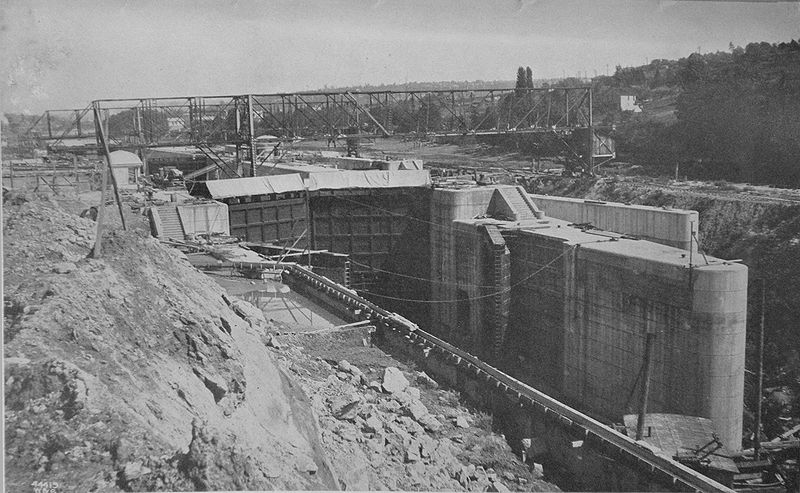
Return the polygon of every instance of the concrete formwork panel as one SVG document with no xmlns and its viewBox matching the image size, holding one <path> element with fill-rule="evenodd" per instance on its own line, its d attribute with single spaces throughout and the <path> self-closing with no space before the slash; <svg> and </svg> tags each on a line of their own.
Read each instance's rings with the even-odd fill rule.
<svg viewBox="0 0 800 493">
<path fill-rule="evenodd" d="M 389 269 L 393 256 L 404 255 L 402 251 L 421 252 L 424 257 L 429 251 L 427 234 L 409 237 L 409 231 L 419 232 L 414 227 L 419 221 L 428 224 L 428 189 L 391 189 L 335 192 L 331 194 L 312 196 L 310 200 L 310 212 L 312 227 L 311 235 L 313 248 L 349 254 L 352 259 L 353 282 L 356 287 L 365 287 L 364 283 L 375 284 L 379 271 L 399 268 L 395 264 Z M 428 272 L 411 272 L 412 275 L 426 275 Z M 426 226 L 422 231 L 428 231 Z"/>
<path fill-rule="evenodd" d="M 301 248 L 306 246 L 307 236 L 300 238 L 307 227 L 306 220 L 307 214 L 305 200 L 301 198 L 288 198 L 279 200 L 263 201 L 252 201 L 228 205 L 230 228 L 231 235 L 253 242 L 273 242 L 290 246 L 300 237 L 296 246 Z"/>
</svg>

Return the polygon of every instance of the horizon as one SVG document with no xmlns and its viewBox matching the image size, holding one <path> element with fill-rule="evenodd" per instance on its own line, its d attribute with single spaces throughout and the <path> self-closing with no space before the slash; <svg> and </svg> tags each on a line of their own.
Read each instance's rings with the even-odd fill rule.
<svg viewBox="0 0 800 493">
<path fill-rule="evenodd" d="M 47 109 L 82 108 L 97 99 L 168 97 L 225 94 L 264 94 L 321 90 L 328 88 L 456 81 L 513 81 L 518 66 L 531 66 L 536 80 L 612 75 L 616 66 L 631 67 L 644 65 L 655 59 L 680 59 L 696 52 L 711 53 L 755 42 L 781 43 L 800 38 L 800 2 L 621 1 L 508 0 L 493 2 L 445 0 L 431 4 L 420 0 L 359 2 L 354 0 L 331 0 L 326 2 L 277 0 L 169 1 L 144 0 L 139 2 L 78 0 L 67 5 L 40 0 L 7 0 L 2 9 L 2 72 L 4 85 L 0 100 L 3 113 L 40 113 Z"/>
</svg>

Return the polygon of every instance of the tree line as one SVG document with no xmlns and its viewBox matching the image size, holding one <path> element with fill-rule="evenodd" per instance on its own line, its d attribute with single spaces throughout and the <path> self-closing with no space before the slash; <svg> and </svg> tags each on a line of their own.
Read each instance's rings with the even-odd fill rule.
<svg viewBox="0 0 800 493">
<path fill-rule="evenodd" d="M 675 96 L 675 117 L 673 121 L 653 121 L 646 118 L 634 119 L 620 126 L 618 133 L 618 149 L 628 154 L 633 162 L 658 171 L 672 171 L 677 163 L 683 174 L 702 179 L 719 179 L 789 187 L 800 187 L 800 42 L 793 40 L 787 43 L 751 43 L 744 48 L 731 46 L 728 52 L 702 54 L 696 53 L 676 61 L 657 60 L 645 67 L 618 68 L 613 77 L 600 81 L 599 86 L 635 89 L 641 94 L 652 97 L 672 92 Z"/>
</svg>

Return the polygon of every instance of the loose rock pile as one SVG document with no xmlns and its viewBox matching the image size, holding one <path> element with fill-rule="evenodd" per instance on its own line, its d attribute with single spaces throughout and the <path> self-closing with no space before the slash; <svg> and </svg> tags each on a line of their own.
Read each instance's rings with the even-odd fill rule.
<svg viewBox="0 0 800 493">
<path fill-rule="evenodd" d="M 322 430 L 322 441 L 343 488 L 362 490 L 501 491 L 552 491 L 558 488 L 538 479 L 513 454 L 502 437 L 472 426 L 474 419 L 469 411 L 458 403 L 457 393 L 437 388 L 437 383 L 423 372 L 404 372 L 395 366 L 361 368 L 345 359 L 333 361 L 320 358 L 312 359 L 301 343 L 309 340 L 286 337 L 283 350 L 277 351 L 282 365 L 298 376 L 306 393 L 310 396 Z M 493 458 L 502 457 L 502 473 L 482 463 L 482 452 L 490 448 Z M 320 343 L 331 348 L 327 341 Z"/>
</svg>

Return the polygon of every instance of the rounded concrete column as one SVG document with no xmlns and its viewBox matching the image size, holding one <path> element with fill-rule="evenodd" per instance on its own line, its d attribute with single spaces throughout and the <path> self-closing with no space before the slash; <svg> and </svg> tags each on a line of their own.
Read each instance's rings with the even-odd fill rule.
<svg viewBox="0 0 800 493">
<path fill-rule="evenodd" d="M 692 330 L 698 334 L 699 346 L 697 350 L 699 361 L 698 384 L 703 393 L 701 407 L 704 416 L 713 420 L 720 439 L 729 451 L 741 449 L 746 332 L 747 290 L 747 267 L 739 264 L 721 265 L 702 266 L 692 269 L 693 289 Z"/>
</svg>

